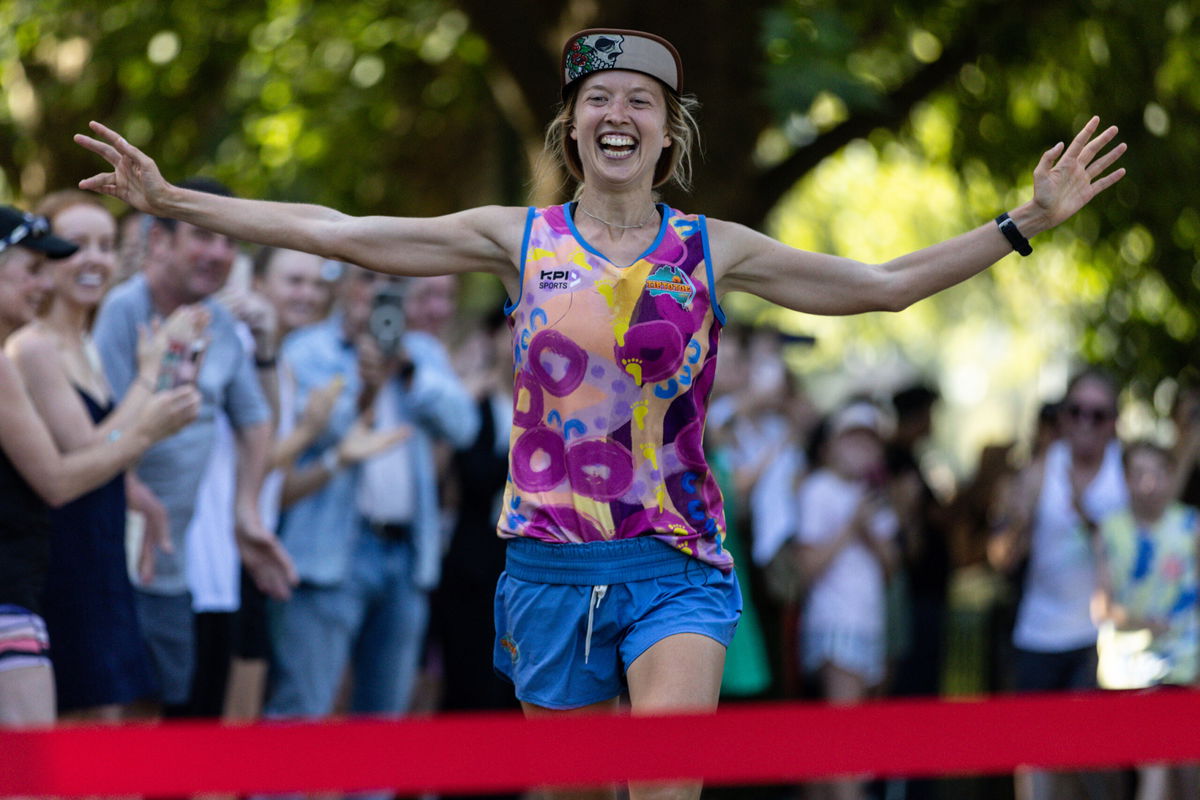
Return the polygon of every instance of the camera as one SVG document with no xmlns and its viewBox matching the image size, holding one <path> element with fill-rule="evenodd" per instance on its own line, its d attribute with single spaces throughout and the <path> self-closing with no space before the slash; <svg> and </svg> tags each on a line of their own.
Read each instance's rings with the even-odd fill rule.
<svg viewBox="0 0 1200 800">
<path fill-rule="evenodd" d="M 372 310 L 368 322 L 368 330 L 375 340 L 382 354 L 388 358 L 396 356 L 402 351 L 402 343 L 406 325 L 404 306 L 406 287 L 402 282 L 393 280 L 378 288 L 374 297 Z"/>
</svg>

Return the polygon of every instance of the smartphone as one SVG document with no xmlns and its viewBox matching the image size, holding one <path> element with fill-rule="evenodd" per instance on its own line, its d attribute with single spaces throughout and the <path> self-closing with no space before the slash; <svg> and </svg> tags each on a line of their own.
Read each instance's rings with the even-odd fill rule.
<svg viewBox="0 0 1200 800">
<path fill-rule="evenodd" d="M 156 386 L 157 390 L 172 389 L 182 385 L 195 383 L 203 357 L 207 347 L 207 339 L 199 338 L 190 342 L 175 340 L 169 342 L 161 363 Z"/>
</svg>

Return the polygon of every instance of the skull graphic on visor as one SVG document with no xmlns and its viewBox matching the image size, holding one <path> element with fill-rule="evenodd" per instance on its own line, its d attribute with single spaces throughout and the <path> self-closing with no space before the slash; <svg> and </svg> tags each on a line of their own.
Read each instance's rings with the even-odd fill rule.
<svg viewBox="0 0 1200 800">
<path fill-rule="evenodd" d="M 578 37 L 567 50 L 566 65 L 569 82 L 596 71 L 616 68 L 616 60 L 622 53 L 623 36 L 609 34 L 596 34 Z"/>
</svg>

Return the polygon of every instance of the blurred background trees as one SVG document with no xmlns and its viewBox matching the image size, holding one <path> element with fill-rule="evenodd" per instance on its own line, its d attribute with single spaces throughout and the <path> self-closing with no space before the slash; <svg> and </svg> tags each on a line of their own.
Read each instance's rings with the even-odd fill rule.
<svg viewBox="0 0 1200 800">
<path fill-rule="evenodd" d="M 974 438 L 1013 433 L 1039 398 L 1059 390 L 1069 365 L 1079 359 L 1107 364 L 1132 382 L 1133 393 L 1151 405 L 1169 401 L 1170 380 L 1194 368 L 1200 309 L 1200 198 L 1192 183 L 1200 173 L 1200 18 L 1189 0 L 1064 0 L 867 0 L 849 5 L 828 0 L 694 0 L 688 3 L 573 0 L 452 0 L 262 1 L 0 0 L 0 197 L 25 203 L 92 173 L 99 165 L 69 139 L 92 118 L 104 119 L 158 158 L 167 176 L 210 173 L 250 196 L 319 202 L 353 213 L 434 215 L 476 204 L 560 200 L 562 178 L 539 162 L 542 132 L 557 99 L 557 52 L 566 33 L 592 24 L 634 27 L 666 34 L 683 52 L 687 88 L 702 99 L 703 152 L 691 197 L 665 196 L 676 205 L 759 227 L 796 245 L 877 261 L 975 226 L 1028 197 L 1031 170 L 1043 150 L 1074 133 L 1093 112 L 1121 127 L 1130 177 L 1060 230 L 1038 239 L 1032 259 L 1010 258 L 989 274 L 901 314 L 838 320 L 809 319 L 734 296 L 727 302 L 735 318 L 818 335 L 818 347 L 793 353 L 794 365 L 829 393 L 922 375 L 942 385 L 950 408 L 973 415 Z M 477 281 L 467 301 L 481 306 L 499 297 L 498 286 Z"/>
</svg>

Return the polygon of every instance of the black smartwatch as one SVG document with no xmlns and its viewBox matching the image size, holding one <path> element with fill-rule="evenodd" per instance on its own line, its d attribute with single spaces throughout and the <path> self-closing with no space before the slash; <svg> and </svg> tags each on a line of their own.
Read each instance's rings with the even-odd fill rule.
<svg viewBox="0 0 1200 800">
<path fill-rule="evenodd" d="M 1009 214 L 1006 212 L 998 216 L 995 220 L 1000 230 L 1009 242 L 1015 251 L 1022 256 L 1029 256 L 1032 252 L 1032 248 L 1029 242 L 1020 231 L 1014 221 L 1010 218 Z"/>
</svg>

